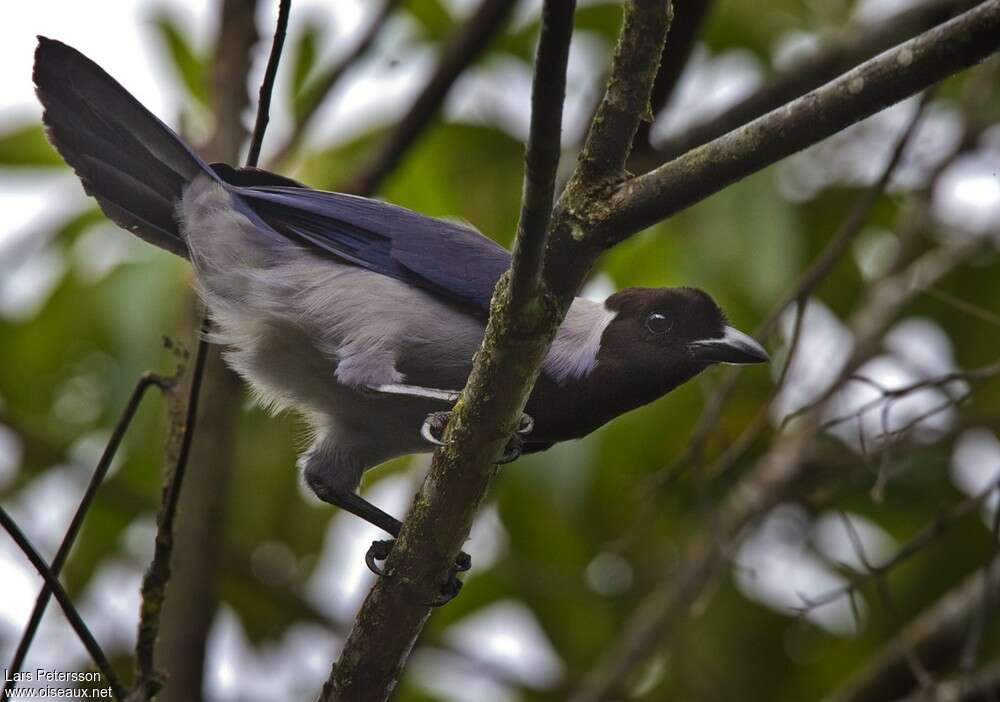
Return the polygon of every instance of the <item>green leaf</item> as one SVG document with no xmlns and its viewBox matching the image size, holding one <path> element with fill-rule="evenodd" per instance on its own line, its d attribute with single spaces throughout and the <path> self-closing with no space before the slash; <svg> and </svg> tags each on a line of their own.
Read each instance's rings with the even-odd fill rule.
<svg viewBox="0 0 1000 702">
<path fill-rule="evenodd" d="M 64 165 L 62 160 L 46 139 L 41 125 L 33 124 L 16 128 L 0 136 L 0 165 L 7 166 L 60 166 Z"/>
<path fill-rule="evenodd" d="M 209 100 L 207 60 L 198 55 L 184 36 L 176 22 L 162 11 L 154 20 L 154 25 L 160 34 L 166 48 L 189 94 L 203 105 L 207 105 Z"/>
</svg>

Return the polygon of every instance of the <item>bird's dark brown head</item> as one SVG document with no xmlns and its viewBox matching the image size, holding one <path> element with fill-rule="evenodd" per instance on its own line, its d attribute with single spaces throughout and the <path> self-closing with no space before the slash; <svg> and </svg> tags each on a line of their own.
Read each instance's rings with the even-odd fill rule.
<svg viewBox="0 0 1000 702">
<path fill-rule="evenodd" d="M 766 362 L 769 358 L 764 348 L 750 337 L 729 326 L 724 313 L 708 294 L 698 289 L 686 288 L 629 288 L 616 293 L 606 300 L 605 306 L 616 314 L 603 333 L 595 371 L 602 370 L 624 389 L 636 395 L 637 405 L 656 399 L 715 363 L 744 364 Z"/>
<path fill-rule="evenodd" d="M 545 444 L 584 436 L 615 417 L 661 397 L 715 363 L 749 364 L 768 361 L 768 354 L 755 340 L 729 326 L 721 309 L 705 292 L 692 288 L 629 288 L 613 294 L 605 302 L 598 318 L 601 329 L 599 343 L 587 336 L 595 317 L 587 314 L 569 315 L 562 331 L 575 330 L 556 339 L 550 366 L 540 377 L 526 409 L 536 419 L 535 434 Z M 575 374 L 565 368 L 584 370 Z"/>
</svg>

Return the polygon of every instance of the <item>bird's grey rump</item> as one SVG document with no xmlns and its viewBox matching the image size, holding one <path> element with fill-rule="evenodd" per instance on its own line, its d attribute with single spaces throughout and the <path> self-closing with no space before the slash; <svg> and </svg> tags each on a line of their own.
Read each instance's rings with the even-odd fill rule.
<svg viewBox="0 0 1000 702">
<path fill-rule="evenodd" d="M 372 391 L 381 385 L 405 383 L 408 377 L 419 378 L 421 386 L 460 390 L 464 385 L 483 334 L 482 319 L 436 295 L 403 282 L 308 250 L 258 224 L 234 207 L 232 194 L 216 180 L 200 176 L 184 191 L 177 214 L 196 272 L 199 291 L 215 322 L 214 341 L 225 345 L 227 361 L 251 386 L 261 403 L 273 410 L 296 409 L 307 419 L 316 435 L 305 469 L 324 470 L 323 483 L 353 490 L 364 470 L 394 457 L 433 449 L 419 434 L 427 413 L 449 408 L 437 399 L 393 396 Z M 546 368 L 555 378 L 585 375 L 595 363 L 602 330 L 611 317 L 601 304 L 577 299 L 546 361 Z"/>
</svg>

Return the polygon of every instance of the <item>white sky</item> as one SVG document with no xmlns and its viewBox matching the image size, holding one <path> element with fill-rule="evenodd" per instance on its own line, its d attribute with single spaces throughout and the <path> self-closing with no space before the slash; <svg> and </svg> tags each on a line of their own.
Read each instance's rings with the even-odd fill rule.
<svg viewBox="0 0 1000 702">
<path fill-rule="evenodd" d="M 27 120 L 41 115 L 31 82 L 31 70 L 36 39 L 39 34 L 63 41 L 75 47 L 109 70 L 145 104 L 157 114 L 167 114 L 166 109 L 176 104 L 177 96 L 174 91 L 165 92 L 155 79 L 165 68 L 158 63 L 158 53 L 151 44 L 155 39 L 155 31 L 145 21 L 155 9 L 165 4 L 147 0 L 114 0 L 104 3 L 89 3 L 70 0 L 34 0 L 30 2 L 9 3 L 4 12 L 4 22 L 0 24 L 0 65 L 4 66 L 4 77 L 0 87 L 0 119 L 4 123 Z M 193 0 L 176 0 L 166 4 L 176 10 L 175 15 L 204 43 L 210 22 L 208 11 L 210 4 Z"/>
</svg>

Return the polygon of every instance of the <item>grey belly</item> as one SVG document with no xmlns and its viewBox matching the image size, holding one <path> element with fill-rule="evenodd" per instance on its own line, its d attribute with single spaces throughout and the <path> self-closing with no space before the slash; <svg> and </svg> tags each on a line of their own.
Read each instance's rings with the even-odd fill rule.
<svg viewBox="0 0 1000 702">
<path fill-rule="evenodd" d="M 262 404 L 273 411 L 294 410 L 303 416 L 313 430 L 342 447 L 354 449 L 378 461 L 412 453 L 426 452 L 432 449 L 420 436 L 420 429 L 428 413 L 449 409 L 449 404 L 425 399 L 385 394 L 349 387 L 336 380 L 337 361 L 328 354 L 315 348 L 309 335 L 300 330 L 272 326 L 262 322 L 254 344 L 243 347 L 231 344 L 226 351 L 226 360 L 249 384 Z"/>
</svg>

